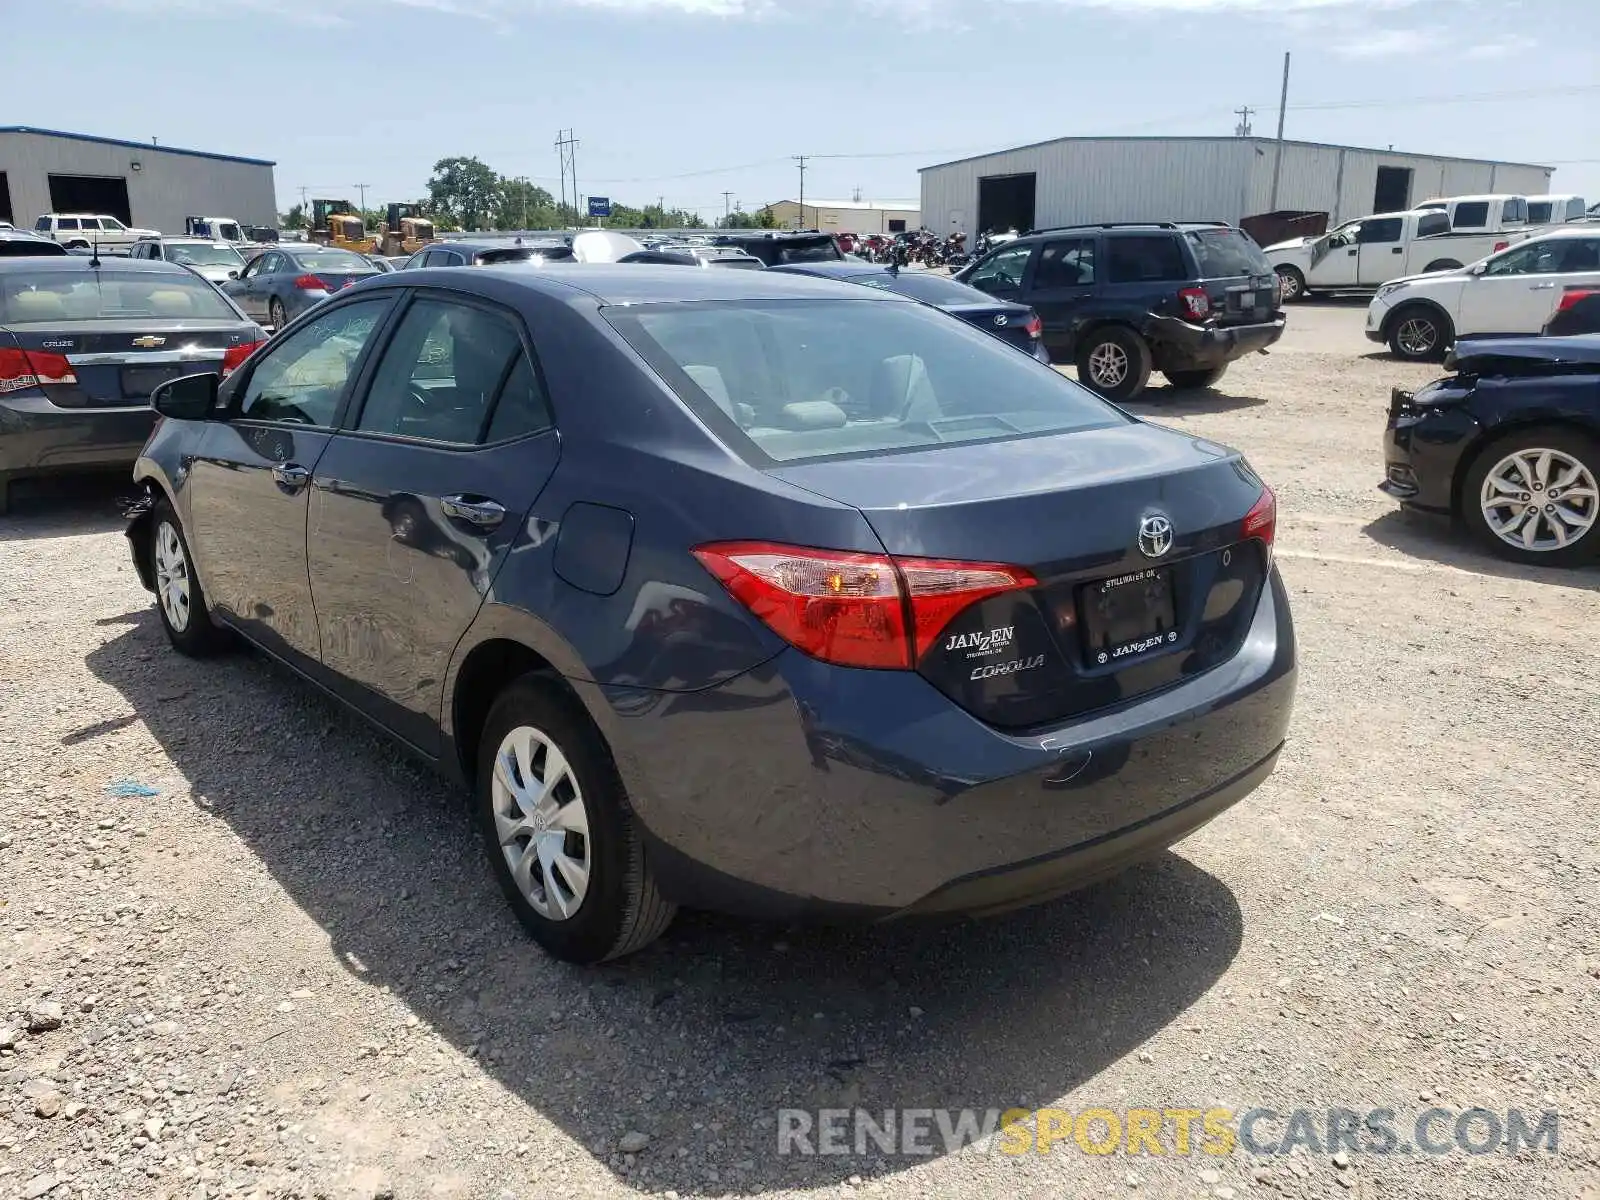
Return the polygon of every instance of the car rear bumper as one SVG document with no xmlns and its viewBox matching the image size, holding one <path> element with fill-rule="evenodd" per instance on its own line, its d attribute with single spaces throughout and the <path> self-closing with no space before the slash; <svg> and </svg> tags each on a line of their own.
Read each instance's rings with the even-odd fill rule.
<svg viewBox="0 0 1600 1200">
<path fill-rule="evenodd" d="M 1249 353 L 1264 350 L 1280 340 L 1285 328 L 1286 318 L 1280 313 L 1271 322 L 1233 326 L 1198 326 L 1170 316 L 1152 317 L 1146 332 L 1151 341 L 1158 344 L 1157 359 L 1162 368 L 1205 369 L 1223 365 Z"/>
<path fill-rule="evenodd" d="M 0 476 L 15 477 L 73 470 L 131 466 L 155 424 L 155 412 L 147 405 L 125 408 L 87 409 L 65 409 L 54 406 L 39 391 L 31 389 L 0 398 Z"/>
<path fill-rule="evenodd" d="M 1246 795 L 1269 774 L 1286 737 L 1296 679 L 1294 634 L 1284 589 L 1273 571 L 1240 653 L 1222 666 L 1125 706 L 1023 736 L 993 729 L 955 707 L 916 674 L 831 668 L 792 651 L 720 687 L 689 695 L 606 688 L 608 733 L 663 892 L 681 904 L 778 919 L 881 919 L 902 915 L 996 910 L 1049 898 L 1159 852 Z"/>
<path fill-rule="evenodd" d="M 1476 440 L 1481 428 L 1476 420 L 1460 405 L 1414 405 L 1411 392 L 1396 388 L 1392 392 L 1388 423 L 1384 437 L 1385 474 L 1378 489 L 1408 507 L 1444 514 L 1454 512 L 1454 484 L 1463 449 Z"/>
</svg>

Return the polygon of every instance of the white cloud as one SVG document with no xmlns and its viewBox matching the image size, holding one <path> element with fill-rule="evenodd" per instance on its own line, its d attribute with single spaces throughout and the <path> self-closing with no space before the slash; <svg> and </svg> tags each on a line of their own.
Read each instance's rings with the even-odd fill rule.
<svg viewBox="0 0 1600 1200">
<path fill-rule="evenodd" d="M 1336 43 L 1330 48 L 1337 56 L 1353 59 L 1372 59 L 1410 55 L 1443 48 L 1445 41 L 1438 33 L 1417 29 L 1397 28 L 1378 30 L 1360 34 L 1347 41 Z"/>
</svg>

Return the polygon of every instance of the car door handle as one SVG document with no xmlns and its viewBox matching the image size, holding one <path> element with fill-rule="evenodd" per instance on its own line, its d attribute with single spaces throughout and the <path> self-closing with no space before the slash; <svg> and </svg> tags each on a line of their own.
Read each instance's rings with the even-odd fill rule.
<svg viewBox="0 0 1600 1200">
<path fill-rule="evenodd" d="M 1391 253 L 1394 254 L 1403 254 L 1403 247 L 1397 246 L 1392 248 Z"/>
<path fill-rule="evenodd" d="M 1537 283 L 1529 285 L 1531 290 L 1549 290 L 1555 287 L 1554 282 L 1547 282 L 1545 283 Z"/>
<path fill-rule="evenodd" d="M 1347 252 L 1348 256 L 1357 256 L 1359 252 L 1359 247 L 1355 248 L 1352 248 Z"/>
<path fill-rule="evenodd" d="M 290 493 L 297 492 L 306 486 L 311 478 L 311 471 L 298 464 L 285 462 L 276 465 L 271 469 L 274 479 L 280 489 Z"/>
<path fill-rule="evenodd" d="M 486 529 L 498 526 L 507 513 L 503 506 L 492 500 L 474 500 L 458 495 L 441 498 L 441 508 L 446 516 Z"/>
</svg>

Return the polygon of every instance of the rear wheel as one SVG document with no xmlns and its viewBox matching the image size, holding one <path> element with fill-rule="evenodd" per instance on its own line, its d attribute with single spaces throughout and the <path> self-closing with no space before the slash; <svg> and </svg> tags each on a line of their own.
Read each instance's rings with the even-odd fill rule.
<svg viewBox="0 0 1600 1200">
<path fill-rule="evenodd" d="M 1080 382 L 1099 394 L 1113 401 L 1126 401 L 1135 397 L 1144 390 L 1152 369 L 1151 351 L 1142 338 L 1131 330 L 1122 327 L 1110 326 L 1092 332 L 1086 336 L 1078 350 L 1077 367 Z"/>
<path fill-rule="evenodd" d="M 497 699 L 488 716 L 479 749 L 476 812 L 492 868 L 512 908 L 529 933 L 555 958 L 588 965 L 634 952 L 661 935 L 677 909 L 657 891 L 620 777 L 598 731 L 571 699 L 535 674 L 511 684 Z"/>
<path fill-rule="evenodd" d="M 281 331 L 288 322 L 288 319 L 282 304 L 276 297 L 269 300 L 268 311 L 269 322 L 272 326 L 275 334 Z"/>
<path fill-rule="evenodd" d="M 1474 461 L 1463 483 L 1460 500 L 1463 518 L 1481 542 L 1499 556 L 1521 563 L 1554 566 L 1573 566 L 1600 560 L 1600 533 L 1594 532 L 1600 512 L 1600 443 L 1578 431 L 1553 425 L 1519 430 L 1486 446 Z"/>
<path fill-rule="evenodd" d="M 1276 268 L 1276 273 L 1281 282 L 1281 295 L 1284 303 L 1293 303 L 1304 299 L 1306 295 L 1306 281 L 1304 276 L 1297 268 L 1290 266 Z"/>
<path fill-rule="evenodd" d="M 1421 306 L 1411 306 L 1400 310 L 1392 319 L 1388 341 L 1392 352 L 1399 358 L 1409 361 L 1435 361 L 1442 357 L 1453 336 L 1449 320 L 1438 310 Z"/>
<path fill-rule="evenodd" d="M 1226 365 L 1202 370 L 1170 370 L 1162 372 L 1173 387 L 1179 389 L 1202 389 L 1212 387 L 1226 373 Z"/>
<path fill-rule="evenodd" d="M 204 592 L 193 569 L 193 561 L 178 519 L 169 502 L 162 500 L 153 512 L 150 540 L 150 563 L 160 619 L 171 644 L 181 653 L 193 657 L 211 656 L 227 648 L 227 634 L 211 622 Z"/>
</svg>

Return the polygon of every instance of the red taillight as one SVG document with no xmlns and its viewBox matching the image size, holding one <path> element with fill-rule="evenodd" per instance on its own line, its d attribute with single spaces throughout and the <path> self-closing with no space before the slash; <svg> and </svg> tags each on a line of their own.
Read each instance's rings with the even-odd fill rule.
<svg viewBox="0 0 1600 1200">
<path fill-rule="evenodd" d="M 266 342 L 252 342 L 245 344 L 230 346 L 225 352 L 222 364 L 222 376 L 225 378 L 241 366 L 254 351 Z"/>
<path fill-rule="evenodd" d="M 751 612 L 797 649 L 820 660 L 856 667 L 910 669 L 955 615 L 983 598 L 1037 584 L 1031 572 L 1008 566 L 822 550 L 762 542 L 729 542 L 696 547 L 694 556 Z"/>
<path fill-rule="evenodd" d="M 1600 288 L 1588 287 L 1573 287 L 1565 290 L 1558 307 L 1558 312 L 1564 312 L 1575 306 L 1582 301 L 1595 296 L 1600 296 Z"/>
<path fill-rule="evenodd" d="M 1042 321 L 1037 315 L 1033 315 L 1025 324 L 1024 328 L 1029 337 L 1036 339 L 1042 337 Z"/>
<path fill-rule="evenodd" d="M 1263 487 L 1262 493 L 1244 519 L 1241 528 L 1241 536 L 1246 539 L 1258 539 L 1264 544 L 1269 564 L 1272 558 L 1275 539 L 1276 513 L 1276 496 L 1270 488 Z"/>
<path fill-rule="evenodd" d="M 293 282 L 294 287 L 301 290 L 329 290 L 327 284 L 319 277 L 313 274 L 305 274 L 296 278 Z"/>
<path fill-rule="evenodd" d="M 1508 241 L 1499 241 L 1494 246 L 1492 252 L 1498 252 L 1506 249 L 1512 244 Z"/>
<path fill-rule="evenodd" d="M 77 384 L 72 366 L 64 355 L 47 352 L 0 348 L 0 394 L 53 384 Z"/>
<path fill-rule="evenodd" d="M 1209 316 L 1210 302 L 1205 289 L 1200 287 L 1188 287 L 1180 290 L 1178 294 L 1184 315 L 1193 320 L 1204 320 Z"/>
</svg>

